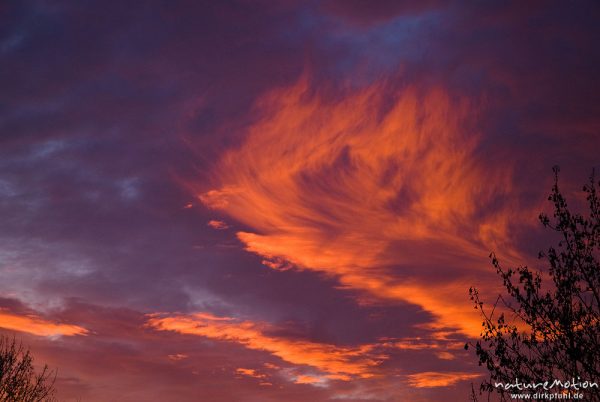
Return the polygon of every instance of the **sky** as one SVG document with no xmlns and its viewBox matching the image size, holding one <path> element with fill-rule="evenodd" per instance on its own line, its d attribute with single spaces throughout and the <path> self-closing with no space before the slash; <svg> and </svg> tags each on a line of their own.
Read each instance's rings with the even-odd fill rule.
<svg viewBox="0 0 600 402">
<path fill-rule="evenodd" d="M 541 211 L 551 211 L 547 198 L 553 181 L 552 166 L 561 166 L 560 187 L 575 206 L 592 168 L 600 169 L 600 7 L 593 1 L 464 2 L 363 0 L 285 1 L 8 1 L 0 6 L 0 333 L 19 338 L 30 348 L 37 362 L 58 370 L 56 384 L 60 401 L 350 402 L 467 400 L 469 389 L 486 375 L 464 343 L 480 336 L 481 320 L 468 297 L 468 287 L 476 286 L 486 302 L 493 301 L 502 288 L 488 257 L 493 250 L 504 266 L 543 266 L 536 256 L 554 240 L 536 219 Z"/>
</svg>

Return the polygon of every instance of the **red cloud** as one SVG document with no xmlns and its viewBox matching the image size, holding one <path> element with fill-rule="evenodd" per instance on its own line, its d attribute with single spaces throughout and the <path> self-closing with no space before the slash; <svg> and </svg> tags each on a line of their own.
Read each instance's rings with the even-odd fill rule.
<svg viewBox="0 0 600 402">
<path fill-rule="evenodd" d="M 0 309 L 0 327 L 6 329 L 29 333 L 34 335 L 43 336 L 57 336 L 62 335 L 66 336 L 83 335 L 87 335 L 88 332 L 85 328 L 75 325 L 59 323 L 47 320 L 35 315 L 28 314 L 26 315 L 22 315 L 16 314 Z"/>
<path fill-rule="evenodd" d="M 269 327 L 263 323 L 256 323 L 249 321 L 239 321 L 228 318 L 218 317 L 203 313 L 198 314 L 169 316 L 151 315 L 148 321 L 148 326 L 158 330 L 201 336 L 213 339 L 238 343 L 250 349 L 266 351 L 289 363 L 314 367 L 323 372 L 335 375 L 337 379 L 368 378 L 374 375 L 374 370 L 383 356 L 374 354 L 375 345 L 362 345 L 355 347 L 342 347 L 334 345 L 296 339 L 288 339 L 267 334 Z M 239 374 L 249 375 L 255 373 L 240 369 Z"/>
<path fill-rule="evenodd" d="M 518 210 L 509 206 L 488 208 L 498 197 L 511 191 L 510 170 L 505 166 L 486 167 L 473 156 L 480 137 L 474 128 L 479 106 L 460 98 L 456 99 L 440 88 L 422 94 L 411 88 L 393 96 L 386 94 L 385 83 L 377 83 L 363 90 L 349 91 L 342 98 L 334 99 L 313 93 L 306 77 L 294 86 L 272 92 L 259 102 L 257 114 L 263 117 L 248 130 L 247 139 L 241 146 L 226 153 L 214 173 L 219 186 L 211 189 L 198 189 L 200 200 L 208 207 L 222 211 L 254 230 L 236 233 L 247 250 L 262 256 L 273 270 L 291 266 L 324 273 L 337 278 L 342 286 L 361 291 L 369 297 L 381 300 L 400 300 L 416 304 L 436 317 L 430 328 L 457 328 L 470 335 L 479 335 L 480 319 L 470 308 L 466 294 L 469 284 L 460 278 L 460 273 L 485 266 L 489 249 L 500 244 L 506 253 L 513 249 L 506 229 Z M 438 272 L 453 268 L 455 280 L 439 283 L 425 276 L 413 275 L 408 279 L 391 266 L 419 267 L 424 262 L 438 264 Z"/>
</svg>

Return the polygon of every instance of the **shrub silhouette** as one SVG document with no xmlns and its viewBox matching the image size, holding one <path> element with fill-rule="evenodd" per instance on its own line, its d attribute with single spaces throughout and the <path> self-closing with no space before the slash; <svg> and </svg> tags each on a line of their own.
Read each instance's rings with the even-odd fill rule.
<svg viewBox="0 0 600 402">
<path fill-rule="evenodd" d="M 40 372 L 36 373 L 33 366 L 33 359 L 29 350 L 24 348 L 22 343 L 16 341 L 15 338 L 9 338 L 5 336 L 0 336 L 0 402 L 52 402 L 56 401 L 55 396 L 54 382 L 56 372 L 49 370 L 48 366 L 44 366 Z"/>
<path fill-rule="evenodd" d="M 555 379 L 572 382 L 600 382 L 600 204 L 593 172 L 588 184 L 583 187 L 589 207 L 589 215 L 585 216 L 572 212 L 558 186 L 559 168 L 554 167 L 555 181 L 548 199 L 554 204 L 553 218 L 541 213 L 539 218 L 543 226 L 560 234 L 560 240 L 556 247 L 551 247 L 544 253 L 540 253 L 539 258 L 547 260 L 547 272 L 534 271 L 523 265 L 515 269 L 504 269 L 494 254 L 490 255 L 492 263 L 503 282 L 506 295 L 500 295 L 491 309 L 484 309 L 477 289 L 471 288 L 469 292 L 476 309 L 480 310 L 483 318 L 481 338 L 474 344 L 468 342 L 464 347 L 474 346 L 479 364 L 485 366 L 489 373 L 489 378 L 480 384 L 479 395 L 487 394 L 488 399 L 493 396 L 502 401 L 509 400 L 509 393 L 518 393 L 517 388 L 508 391 L 495 386 L 498 382 L 515 384 L 515 382 L 540 384 L 549 381 L 549 386 Z M 584 389 L 579 385 L 586 401 L 600 401 L 600 390 L 594 386 Z M 547 391 L 541 387 L 525 392 L 532 393 L 538 391 L 551 393 L 564 391 L 565 387 L 559 386 Z M 473 388 L 471 398 L 476 401 L 477 397 Z M 567 391 L 576 392 L 571 386 Z"/>
</svg>

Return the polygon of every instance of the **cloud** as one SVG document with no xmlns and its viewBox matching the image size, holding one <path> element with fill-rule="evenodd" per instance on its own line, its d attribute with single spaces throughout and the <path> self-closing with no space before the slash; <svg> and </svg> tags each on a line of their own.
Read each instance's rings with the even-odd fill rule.
<svg viewBox="0 0 600 402">
<path fill-rule="evenodd" d="M 189 357 L 188 355 L 184 354 L 176 353 L 178 354 L 170 354 L 166 357 L 169 357 L 167 358 L 173 361 L 179 361 L 185 359 Z"/>
<path fill-rule="evenodd" d="M 424 372 L 415 374 L 408 375 L 408 381 L 410 385 L 419 388 L 424 388 L 445 387 L 453 385 L 461 381 L 477 379 L 482 374 L 461 372 Z"/>
<path fill-rule="evenodd" d="M 19 332 L 38 360 L 59 369 L 60 399 L 93 401 L 196 400 L 199 394 L 209 401 L 326 401 L 345 394 L 348 400 L 458 400 L 469 391 L 457 388 L 410 388 L 401 370 L 469 373 L 471 358 L 453 342 L 464 335 L 451 331 L 457 326 L 469 334 L 478 334 L 479 321 L 464 292 L 474 281 L 489 286 L 495 279 L 485 257 L 494 248 L 504 262 L 513 242 L 533 256 L 547 244 L 538 231 L 520 230 L 526 220 L 534 222 L 551 179 L 550 166 L 561 164 L 565 183 L 580 183 L 598 161 L 598 6 L 587 3 L 448 4 L 433 0 L 415 2 L 362 0 L 310 2 L 163 2 L 150 0 L 141 11 L 116 2 L 13 2 L 2 8 L 2 103 L 5 108 L 0 124 L 0 213 L 4 218 L 0 250 L 1 296 L 19 299 L 27 307 L 10 304 L 1 312 L 20 317 L 18 327 L 57 334 L 53 325 L 77 324 L 90 332 L 85 336 L 45 336 Z M 197 311 L 253 318 L 254 329 L 267 339 L 301 340 L 337 348 L 377 345 L 368 354 L 391 356 L 368 371 L 383 375 L 360 380 L 357 375 L 335 374 L 281 360 L 272 350 L 252 349 L 241 342 L 143 329 L 145 311 Z M 234 378 L 236 367 L 266 372 L 273 387 L 259 387 L 259 380 Z M 193 177 L 195 191 L 217 212 L 204 209 L 173 177 Z M 294 384 L 292 374 L 328 379 L 328 388 Z M 224 221 L 235 230 L 215 230 L 206 224 L 212 219 Z M 262 357 L 281 367 L 272 369 L 255 364 Z M 304 68 L 315 77 L 293 84 Z M 528 211 L 512 199 L 534 205 Z M 288 378 L 275 375 L 290 368 Z M 302 330 L 290 330 L 288 319 Z M 17 325 L 6 315 L 5 325 Z M 221 320 L 221 325 L 244 322 Z"/>
<path fill-rule="evenodd" d="M 164 331 L 172 331 L 183 334 L 195 335 L 218 340 L 238 343 L 249 349 L 265 351 L 274 355 L 289 363 L 313 367 L 323 372 L 336 375 L 341 374 L 349 377 L 340 376 L 336 378 L 368 378 L 374 376 L 374 371 L 383 357 L 374 351 L 375 345 L 362 345 L 355 347 L 345 347 L 297 339 L 290 339 L 269 334 L 276 329 L 263 323 L 257 323 L 249 321 L 240 321 L 226 317 L 218 317 L 205 313 L 165 316 L 157 314 L 149 316 L 147 325 L 155 330 Z M 249 374 L 245 370 L 242 374 Z"/>
<path fill-rule="evenodd" d="M 367 298 L 408 302 L 417 305 L 435 316 L 435 327 L 453 327 L 472 335 L 479 334 L 480 320 L 464 302 L 469 284 L 460 276 L 479 269 L 493 245 L 502 244 L 509 253 L 512 249 L 507 227 L 515 213 L 509 204 L 499 205 L 497 200 L 512 190 L 510 166 L 488 167 L 474 156 L 481 137 L 475 126 L 480 105 L 452 95 L 440 87 L 420 92 L 413 87 L 391 92 L 383 80 L 363 89 L 346 89 L 334 94 L 316 90 L 306 76 L 294 85 L 268 93 L 258 103 L 256 113 L 259 118 L 248 130 L 246 139 L 240 146 L 227 152 L 214 170 L 214 188 L 195 186 L 201 201 L 210 208 L 223 212 L 252 229 L 236 233 L 246 250 L 264 257 L 268 267 L 289 269 L 289 262 L 299 269 L 317 271 L 338 279 L 341 287 L 362 291 Z M 442 282 L 435 280 L 444 270 L 453 270 L 454 280 Z M 436 276 L 413 273 L 435 264 Z"/>
<path fill-rule="evenodd" d="M 228 317 L 219 317 L 203 311 L 193 314 L 150 314 L 145 325 L 159 332 L 174 332 L 179 334 L 198 336 L 218 341 L 239 344 L 248 350 L 263 351 L 281 359 L 286 364 L 278 365 L 268 362 L 262 363 L 262 369 L 239 367 L 234 370 L 237 378 L 248 377 L 272 384 L 275 378 L 280 377 L 293 384 L 306 384 L 318 387 L 334 388 L 342 383 L 355 383 L 361 381 L 370 381 L 371 387 L 379 381 L 386 382 L 400 373 L 406 372 L 406 368 L 398 365 L 402 360 L 397 360 L 403 355 L 410 361 L 414 361 L 414 353 L 421 353 L 420 356 L 427 356 L 433 351 L 440 360 L 454 360 L 454 354 L 462 352 L 464 343 L 451 338 L 383 338 L 371 343 L 348 346 L 312 341 L 297 335 L 290 335 L 289 327 L 272 325 L 262 322 L 244 321 Z M 475 377 L 470 373 L 434 373 L 424 370 L 423 372 L 404 375 L 412 386 L 419 387 L 434 387 L 451 385 L 456 382 Z M 412 364 L 412 371 L 419 370 L 421 366 Z"/>
<path fill-rule="evenodd" d="M 222 221 L 216 220 L 210 220 L 207 225 L 212 228 L 218 230 L 224 230 L 230 228 L 230 226 L 226 223 Z"/>
<path fill-rule="evenodd" d="M 451 353 L 444 351 L 436 353 L 436 355 L 439 359 L 446 360 L 454 360 L 455 358 L 455 356 Z"/>
<path fill-rule="evenodd" d="M 64 336 L 87 335 L 89 330 L 76 325 L 59 323 L 44 319 L 38 316 L 30 314 L 24 315 L 15 314 L 0 308 L 0 327 L 5 329 L 23 332 L 39 336 L 46 337 Z"/>
<path fill-rule="evenodd" d="M 265 373 L 260 373 L 257 371 L 253 369 L 241 368 L 237 368 L 236 371 L 237 374 L 245 376 L 259 379 L 263 379 L 267 377 Z"/>
<path fill-rule="evenodd" d="M 321 384 L 324 380 L 324 378 L 308 375 L 299 375 L 295 378 L 294 382 L 298 384 L 305 384 L 316 385 Z"/>
</svg>

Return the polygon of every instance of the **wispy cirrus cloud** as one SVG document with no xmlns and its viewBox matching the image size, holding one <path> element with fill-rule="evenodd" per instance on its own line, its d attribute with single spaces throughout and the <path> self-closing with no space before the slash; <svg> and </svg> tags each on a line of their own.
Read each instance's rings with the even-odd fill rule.
<svg viewBox="0 0 600 402">
<path fill-rule="evenodd" d="M 331 97 L 312 87 L 306 75 L 293 86 L 273 91 L 257 102 L 258 121 L 250 127 L 242 145 L 226 153 L 214 171 L 214 189 L 195 187 L 200 199 L 206 206 L 225 213 L 252 229 L 236 233 L 247 250 L 264 257 L 266 265 L 274 269 L 288 269 L 290 263 L 300 269 L 313 270 L 337 278 L 341 286 L 362 292 L 366 298 L 408 302 L 417 305 L 434 315 L 433 328 L 452 327 L 472 335 L 480 333 L 480 320 L 469 311 L 464 292 L 469 286 L 463 275 L 477 270 L 493 245 L 502 244 L 506 250 L 512 250 L 507 228 L 515 214 L 508 204 L 498 205 L 490 212 L 489 206 L 512 190 L 511 166 L 488 167 L 474 155 L 480 139 L 476 123 L 479 106 L 463 98 L 456 98 L 441 88 L 424 91 L 408 88 L 390 92 L 382 81 L 363 89 L 347 89 Z M 436 271 L 453 270 L 454 280 L 441 283 L 429 275 L 418 274 L 419 268 L 427 264 L 437 266 Z"/>
<path fill-rule="evenodd" d="M 22 332 L 44 337 L 63 336 L 88 335 L 88 330 L 77 325 L 62 323 L 48 320 L 33 314 L 16 314 L 4 309 L 0 309 L 0 328 Z"/>
<path fill-rule="evenodd" d="M 449 386 L 461 381 L 475 378 L 480 374 L 469 372 L 432 372 L 428 371 L 418 372 L 418 368 L 399 367 L 394 369 L 381 367 L 387 362 L 393 365 L 392 360 L 400 354 L 411 353 L 435 353 L 439 360 L 452 360 L 465 344 L 452 338 L 382 338 L 370 343 L 348 346 L 314 341 L 287 333 L 286 326 L 276 326 L 268 323 L 216 316 L 205 312 L 200 312 L 193 314 L 149 314 L 146 324 L 147 327 L 160 332 L 172 332 L 183 335 L 192 335 L 217 341 L 237 344 L 249 350 L 262 351 L 279 358 L 284 362 L 286 367 L 280 367 L 268 362 L 262 364 L 260 369 L 239 367 L 234 370 L 238 378 L 253 378 L 259 381 L 259 385 L 272 385 L 275 378 L 282 378 L 291 383 L 312 385 L 318 387 L 330 387 L 333 381 L 349 382 L 379 380 L 386 382 L 396 378 L 406 384 L 419 388 L 425 388 Z"/>
<path fill-rule="evenodd" d="M 167 316 L 158 314 L 151 315 L 146 323 L 148 327 L 161 331 L 172 331 L 182 334 L 201 336 L 212 339 L 237 343 L 249 349 L 264 351 L 276 356 L 289 363 L 316 368 L 322 372 L 331 376 L 326 378 L 349 380 L 353 378 L 368 378 L 373 376 L 376 368 L 385 356 L 376 353 L 376 345 L 360 345 L 356 347 L 346 347 L 300 339 L 293 339 L 272 334 L 278 329 L 265 323 L 246 321 L 242 321 L 227 317 L 219 317 L 206 313 Z M 253 375 L 255 371 L 239 370 L 239 374 L 248 375 Z"/>
</svg>

